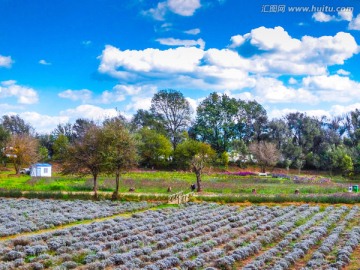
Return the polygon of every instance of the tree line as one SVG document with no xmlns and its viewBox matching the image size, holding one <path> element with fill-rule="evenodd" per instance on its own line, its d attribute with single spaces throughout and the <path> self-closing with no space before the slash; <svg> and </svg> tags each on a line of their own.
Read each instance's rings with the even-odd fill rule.
<svg viewBox="0 0 360 270">
<path fill-rule="evenodd" d="M 331 118 L 323 117 L 318 118 L 299 112 L 290 113 L 279 119 L 269 119 L 263 106 L 255 101 L 246 101 L 230 97 L 225 94 L 212 93 L 201 102 L 194 113 L 187 99 L 178 90 L 166 89 L 158 92 L 152 97 L 150 110 L 138 110 L 129 121 L 119 114 L 100 123 L 89 119 L 77 119 L 74 123 L 60 124 L 49 134 L 37 134 L 35 129 L 17 115 L 3 115 L 0 122 L 0 158 L 3 164 L 11 160 L 18 174 L 21 168 L 37 161 L 54 161 L 62 164 L 63 173 L 92 174 L 94 181 L 94 190 L 97 191 L 97 177 L 101 172 L 115 175 L 118 192 L 120 174 L 132 167 L 184 169 L 190 168 L 195 172 L 198 182 L 198 189 L 201 189 L 201 174 L 206 164 L 210 163 L 225 167 L 230 161 L 241 167 L 255 161 L 264 170 L 269 166 L 280 166 L 287 168 L 324 170 L 348 175 L 360 172 L 360 111 L 357 109 L 345 115 Z"/>
</svg>

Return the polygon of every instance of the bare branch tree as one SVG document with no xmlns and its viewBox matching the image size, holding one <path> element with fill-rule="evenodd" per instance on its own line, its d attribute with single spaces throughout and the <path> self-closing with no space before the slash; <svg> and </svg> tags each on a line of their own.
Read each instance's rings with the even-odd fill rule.
<svg viewBox="0 0 360 270">
<path fill-rule="evenodd" d="M 266 167 L 275 166 L 278 160 L 279 160 L 280 154 L 275 144 L 270 142 L 261 141 L 259 142 L 255 142 L 251 143 L 249 147 L 249 151 L 253 154 L 261 168 L 262 172 L 266 172 Z"/>
</svg>

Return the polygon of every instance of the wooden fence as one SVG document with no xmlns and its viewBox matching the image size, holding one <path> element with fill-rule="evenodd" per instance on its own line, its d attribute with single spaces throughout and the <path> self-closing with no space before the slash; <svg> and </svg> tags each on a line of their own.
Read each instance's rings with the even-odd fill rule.
<svg viewBox="0 0 360 270">
<path fill-rule="evenodd" d="M 193 195 L 193 192 L 185 194 L 184 195 L 183 191 L 182 191 L 175 194 L 169 195 L 168 200 L 168 204 L 178 204 L 187 203 L 192 195 Z"/>
</svg>

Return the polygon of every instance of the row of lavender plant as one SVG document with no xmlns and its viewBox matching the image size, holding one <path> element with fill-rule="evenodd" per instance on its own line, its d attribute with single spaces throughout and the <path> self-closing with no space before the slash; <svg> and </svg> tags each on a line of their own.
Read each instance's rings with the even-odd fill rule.
<svg viewBox="0 0 360 270">
<path fill-rule="evenodd" d="M 200 224 L 205 224 L 213 222 L 223 216 L 227 219 L 237 208 L 226 207 L 222 207 L 211 205 L 194 205 L 180 211 L 176 210 L 150 211 L 145 214 L 136 214 L 134 219 L 126 220 L 118 218 L 102 222 L 97 222 L 87 225 L 81 225 L 51 233 L 47 233 L 29 237 L 25 237 L 14 240 L 2 247 L 0 245 L 0 253 L 3 261 L 11 261 L 6 263 L 6 269 L 17 269 L 26 264 L 25 259 L 30 256 L 36 256 L 34 263 L 46 263 L 46 261 L 62 261 L 67 262 L 71 261 L 73 257 L 89 254 L 89 256 L 85 256 L 83 263 L 91 263 L 94 259 L 91 255 L 97 254 L 99 261 L 109 257 L 113 253 L 118 255 L 141 247 L 159 242 L 155 247 L 161 249 L 163 245 L 155 235 L 160 234 L 165 236 L 165 232 L 161 229 L 166 228 L 170 231 L 178 230 L 179 234 L 182 231 L 184 239 L 193 237 L 195 231 Z M 114 256 L 107 263 L 118 263 L 119 256 Z M 50 251 L 57 256 L 52 256 Z M 185 230 L 181 229 L 185 226 Z"/>
<path fill-rule="evenodd" d="M 262 269 L 275 264 L 274 261 L 276 258 L 276 254 L 280 254 L 284 252 L 288 247 L 289 248 L 293 240 L 299 239 L 307 230 L 326 217 L 334 208 L 332 207 L 328 207 L 322 212 L 315 214 L 312 218 L 308 219 L 306 223 L 298 227 L 294 230 L 292 230 L 295 226 L 295 222 L 291 223 L 284 223 L 282 226 L 285 228 L 279 228 L 284 231 L 291 232 L 286 235 L 283 240 L 273 247 L 254 259 L 254 260 L 246 265 L 243 269 Z M 303 219 L 307 219 L 307 216 L 301 216 L 300 220 Z"/>
<path fill-rule="evenodd" d="M 66 224 L 82 220 L 86 220 L 110 216 L 121 213 L 148 208 L 155 204 L 144 202 L 139 203 L 127 202 L 97 201 L 99 202 L 77 200 L 73 201 L 40 200 L 38 199 L 0 199 L 0 237 L 7 236 L 24 232 L 29 232 L 38 230 L 51 228 L 55 226 Z"/>
<path fill-rule="evenodd" d="M 319 269 L 326 268 L 330 268 L 332 267 L 326 259 L 326 256 L 330 253 L 341 237 L 341 235 L 344 231 L 348 222 L 353 220 L 359 211 L 359 207 L 355 205 L 350 211 L 344 219 L 343 221 L 338 224 L 327 238 L 323 240 L 321 245 L 312 255 L 311 259 L 307 262 L 306 267 L 302 268 L 302 270 Z M 342 265 L 337 265 L 340 266 Z"/>
<path fill-rule="evenodd" d="M 278 217 L 270 222 L 259 227 L 261 233 L 257 232 L 257 237 L 253 239 L 251 244 L 245 245 L 242 243 L 230 254 L 219 259 L 215 262 L 215 266 L 224 269 L 232 269 L 235 263 L 241 261 L 250 257 L 258 253 L 262 248 L 262 246 L 271 243 L 280 239 L 289 231 L 296 226 L 295 224 L 297 220 L 303 219 L 308 217 L 314 213 L 319 211 L 319 207 L 312 207 L 310 208 L 306 205 L 299 207 L 299 213 L 290 212 L 282 217 Z"/>
<path fill-rule="evenodd" d="M 306 236 L 303 234 L 309 230 L 311 240 L 315 233 L 326 229 L 341 218 L 349 208 L 329 207 L 319 214 L 319 207 L 310 207 L 309 205 L 282 207 L 250 206 L 239 211 L 239 207 L 231 206 L 222 206 L 215 204 L 189 204 L 184 207 L 142 212 L 134 214 L 131 219 L 117 218 L 85 225 L 80 225 L 65 229 L 26 237 L 21 237 L 0 243 L 0 269 L 40 269 L 44 268 L 59 269 L 136 269 L 212 269 L 217 268 L 232 269 L 236 263 L 259 253 L 263 247 L 280 241 L 276 247 L 284 250 L 291 255 L 295 251 L 289 247 L 293 244 L 298 248 L 305 245 Z M 276 267 L 282 258 L 272 259 L 277 253 L 271 254 L 267 251 L 259 256 L 263 258 L 263 263 Z M 247 269 L 262 269 L 262 263 L 258 260 L 254 260 L 252 267 Z M 305 224 L 296 228 L 297 221 L 309 219 Z M 265 254 L 270 255 L 271 259 L 267 261 Z M 314 230 L 309 229 L 317 224 Z M 326 232 L 319 236 L 324 237 Z"/>
<path fill-rule="evenodd" d="M 312 228 L 309 232 L 305 234 L 299 239 L 301 241 L 296 242 L 291 249 L 278 259 L 275 264 L 269 267 L 263 269 L 289 269 L 295 262 L 304 257 L 311 248 L 316 245 L 316 243 L 322 239 L 328 232 L 329 227 L 339 221 L 343 215 L 349 209 L 346 207 L 340 207 L 330 212 L 326 219 L 316 226 Z M 284 248 L 281 252 L 284 253 Z"/>
</svg>

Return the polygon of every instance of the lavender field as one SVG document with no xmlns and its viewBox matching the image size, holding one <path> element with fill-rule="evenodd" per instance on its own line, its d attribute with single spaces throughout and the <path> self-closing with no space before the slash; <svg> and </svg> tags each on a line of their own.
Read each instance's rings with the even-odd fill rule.
<svg viewBox="0 0 360 270">
<path fill-rule="evenodd" d="M 304 205 L 279 207 L 257 206 L 241 207 L 202 203 L 198 204 L 191 203 L 181 207 L 142 211 L 133 214 L 131 218 L 117 217 L 87 224 L 80 224 L 61 229 L 36 234 L 36 226 L 42 226 L 34 211 L 20 220 L 15 227 L 19 233 L 27 220 L 34 223 L 34 233 L 26 236 L 18 236 L 0 241 L 0 269 L 209 269 L 340 269 L 353 264 L 357 259 L 360 240 L 360 210 L 358 206 L 316 206 Z M 77 219 L 102 216 L 128 210 L 141 209 L 150 206 L 143 203 L 130 203 L 114 205 L 110 202 L 60 202 L 56 205 L 51 205 L 51 201 L 34 200 L 34 209 L 48 209 L 46 223 L 56 225 L 57 215 L 63 218 L 62 222 L 69 222 L 71 214 Z M 1 200 L 0 221 L 1 232 L 11 224 L 8 220 L 10 213 L 11 203 L 17 203 L 23 207 L 14 212 L 14 216 L 21 216 L 20 212 L 31 205 L 28 201 L 13 201 Z M 67 209 L 63 214 L 60 208 Z"/>
</svg>

